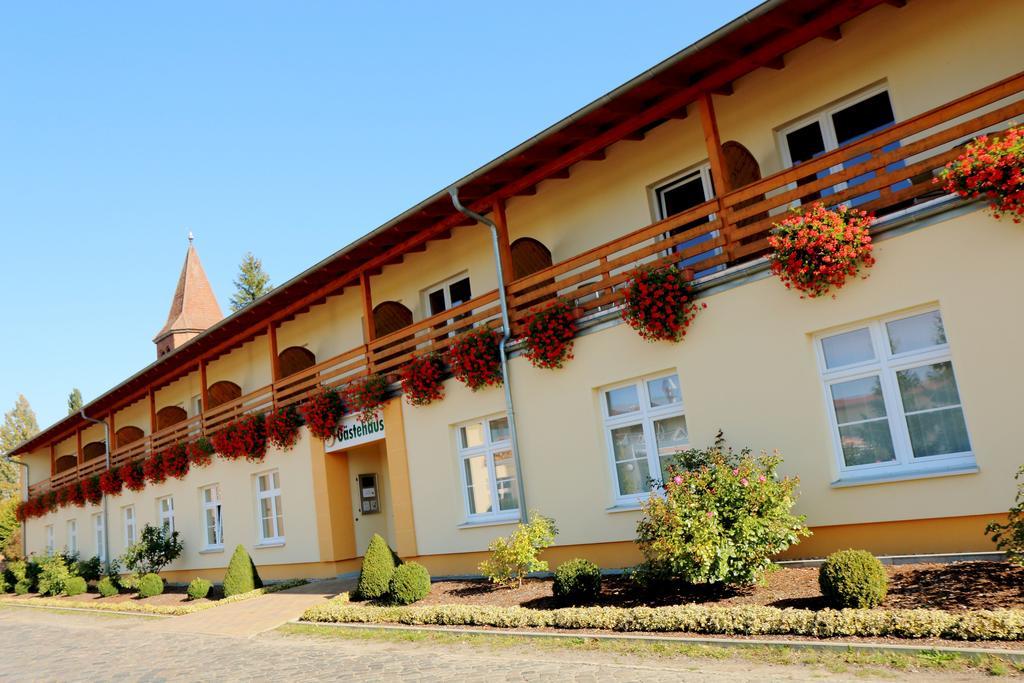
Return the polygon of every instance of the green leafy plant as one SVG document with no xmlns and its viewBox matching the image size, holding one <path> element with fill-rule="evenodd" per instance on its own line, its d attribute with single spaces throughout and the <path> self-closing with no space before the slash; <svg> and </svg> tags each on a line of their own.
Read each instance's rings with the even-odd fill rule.
<svg viewBox="0 0 1024 683">
<path fill-rule="evenodd" d="M 164 584 L 162 579 L 155 573 L 146 573 L 139 579 L 138 588 L 138 594 L 139 598 L 147 598 L 162 594 L 164 590 Z"/>
<path fill-rule="evenodd" d="M 819 569 L 818 581 L 821 591 L 832 607 L 839 608 L 869 608 L 879 606 L 886 597 L 888 586 L 888 579 L 885 569 L 879 560 L 866 550 L 850 550 L 837 551 L 829 555 Z"/>
<path fill-rule="evenodd" d="M 357 592 L 362 599 L 371 600 L 380 599 L 387 594 L 390 582 L 396 566 L 395 556 L 385 540 L 379 534 L 374 534 L 364 555 L 357 586 Z"/>
<path fill-rule="evenodd" d="M 796 499 L 797 478 L 777 477 L 776 469 L 783 459 L 777 454 L 753 457 L 749 448 L 733 454 L 720 434 L 711 448 L 684 451 L 669 465 L 666 479 L 642 506 L 643 516 L 637 527 L 637 542 L 644 555 L 647 574 L 697 584 L 749 585 L 760 580 L 771 565 L 771 558 L 810 534 L 802 516 L 793 515 L 791 511 Z"/>
<path fill-rule="evenodd" d="M 563 563 L 556 569 L 552 588 L 554 596 L 561 602 L 568 604 L 582 604 L 594 602 L 600 594 L 602 579 L 600 570 L 596 564 L 586 559 L 576 558 Z"/>
<path fill-rule="evenodd" d="M 206 598 L 212 586 L 211 582 L 205 579 L 197 577 L 190 582 L 187 588 L 187 594 L 190 600 L 196 600 Z"/>
<path fill-rule="evenodd" d="M 98 556 L 94 556 L 86 560 L 80 560 L 74 563 L 74 573 L 88 582 L 89 581 L 98 581 L 102 573 L 102 562 Z"/>
<path fill-rule="evenodd" d="M 1024 466 L 1021 466 L 1014 477 L 1019 481 L 1014 506 L 1010 508 L 1007 522 L 1003 524 L 994 521 L 988 524 L 985 531 L 992 539 L 998 549 L 1006 553 L 1007 559 L 1018 564 L 1024 565 Z"/>
<path fill-rule="evenodd" d="M 86 593 L 88 588 L 86 580 L 80 576 L 72 576 L 65 582 L 64 591 L 68 596 L 74 596 Z"/>
<path fill-rule="evenodd" d="M 45 596 L 55 596 L 65 593 L 67 582 L 73 577 L 62 555 L 51 555 L 38 558 L 40 570 L 38 577 L 38 592 Z"/>
<path fill-rule="evenodd" d="M 239 544 L 236 548 L 229 563 L 223 583 L 224 595 L 228 597 L 248 592 L 262 587 L 263 583 L 251 558 L 243 546 Z"/>
<path fill-rule="evenodd" d="M 128 547 L 121 559 L 127 569 L 136 574 L 158 573 L 165 567 L 179 557 L 183 549 L 178 532 L 169 532 L 162 526 L 154 526 L 146 524 L 142 530 L 138 541 Z"/>
<path fill-rule="evenodd" d="M 119 590 L 115 581 L 108 576 L 104 576 L 97 584 L 97 592 L 103 597 L 111 597 L 119 594 Z"/>
<path fill-rule="evenodd" d="M 479 565 L 480 572 L 494 583 L 503 586 L 521 586 L 526 575 L 532 572 L 545 571 L 549 568 L 547 562 L 537 558 L 540 551 L 553 545 L 557 530 L 553 520 L 534 511 L 530 511 L 528 524 L 520 523 L 510 536 L 497 538 L 489 544 L 490 558 Z"/>
<path fill-rule="evenodd" d="M 391 603 L 402 605 L 407 605 L 419 601 L 428 595 L 430 591 L 431 580 L 428 570 L 420 564 L 415 562 L 406 562 L 395 568 L 389 583 L 388 596 Z"/>
</svg>

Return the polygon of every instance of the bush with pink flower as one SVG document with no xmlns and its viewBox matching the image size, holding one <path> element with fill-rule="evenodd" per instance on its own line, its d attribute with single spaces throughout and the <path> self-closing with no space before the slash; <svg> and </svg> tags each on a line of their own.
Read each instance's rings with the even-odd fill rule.
<svg viewBox="0 0 1024 683">
<path fill-rule="evenodd" d="M 691 449 L 677 454 L 667 469 L 666 476 L 642 507 L 643 517 L 637 527 L 637 542 L 646 558 L 639 576 L 696 584 L 750 585 L 759 581 L 771 564 L 771 558 L 810 534 L 803 517 L 792 514 L 798 479 L 777 476 L 777 468 L 782 459 L 778 454 L 753 456 L 749 448 L 734 454 L 720 433 L 714 445 L 706 449 Z"/>
</svg>

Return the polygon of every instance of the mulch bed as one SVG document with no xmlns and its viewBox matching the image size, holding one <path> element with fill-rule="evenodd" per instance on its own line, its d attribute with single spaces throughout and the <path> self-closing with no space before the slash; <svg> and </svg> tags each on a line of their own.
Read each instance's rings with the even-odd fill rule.
<svg viewBox="0 0 1024 683">
<path fill-rule="evenodd" d="M 965 562 L 950 564 L 911 564 L 886 567 L 890 579 L 889 594 L 882 608 L 929 608 L 951 610 L 1024 608 L 1024 568 L 1001 562 Z M 605 576 L 597 605 L 626 607 L 675 605 L 692 603 L 726 605 L 756 605 L 786 608 L 822 609 L 826 607 L 817 582 L 818 569 L 813 568 L 782 568 L 768 575 L 766 585 L 734 590 L 717 590 L 704 586 L 683 586 L 671 591 L 655 594 L 641 592 L 625 577 Z M 553 598 L 550 579 L 528 579 L 521 588 L 496 588 L 485 580 L 441 581 L 432 584 L 431 593 L 417 605 L 468 604 L 552 609 L 563 606 Z"/>
<path fill-rule="evenodd" d="M 111 604 L 126 602 L 150 605 L 170 606 L 193 605 L 212 602 L 222 598 L 222 589 L 218 586 L 212 587 L 207 598 L 192 601 L 188 599 L 185 586 L 166 586 L 162 594 L 146 598 L 139 598 L 136 593 L 124 593 L 106 598 L 101 596 L 95 591 L 95 587 L 90 586 L 88 593 L 72 596 L 55 596 L 47 599 L 74 603 L 91 602 Z M 39 596 L 35 594 L 28 594 L 23 596 L 10 595 L 6 597 L 13 599 L 29 601 Z"/>
</svg>

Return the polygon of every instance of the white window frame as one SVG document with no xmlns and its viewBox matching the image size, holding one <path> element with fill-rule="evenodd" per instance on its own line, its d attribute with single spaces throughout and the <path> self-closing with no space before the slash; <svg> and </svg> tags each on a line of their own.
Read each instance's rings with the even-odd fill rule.
<svg viewBox="0 0 1024 683">
<path fill-rule="evenodd" d="M 285 543 L 285 537 L 278 525 L 278 519 L 280 515 L 283 524 L 283 508 L 280 484 L 280 472 L 276 468 L 258 473 L 254 475 L 256 495 L 257 528 L 259 544 L 264 545 L 272 544 L 276 545 Z M 273 534 L 269 536 L 264 535 L 262 507 L 262 502 L 265 498 L 270 500 L 272 514 L 271 518 L 273 530 Z M 269 489 L 261 489 L 261 480 L 263 476 L 267 478 Z M 278 487 L 273 489 L 273 478 L 276 473 L 278 480 Z"/>
<path fill-rule="evenodd" d="M 219 484 L 213 484 L 200 488 L 199 492 L 202 512 L 203 548 L 207 550 L 223 549 L 224 545 L 223 532 L 223 506 L 220 494 Z M 207 522 L 207 512 L 214 510 L 215 520 L 214 530 L 216 543 L 211 543 L 208 535 L 209 529 Z M 211 501 L 207 502 L 205 495 L 206 491 L 211 491 Z"/>
<path fill-rule="evenodd" d="M 69 519 L 66 524 L 67 536 L 66 547 L 69 554 L 73 554 L 78 553 L 77 524 L 77 520 L 73 519 Z"/>
<path fill-rule="evenodd" d="M 50 524 L 45 526 L 46 549 L 47 555 L 52 555 L 55 550 L 55 540 L 54 525 Z"/>
<path fill-rule="evenodd" d="M 472 297 L 472 283 L 468 271 L 464 271 L 435 284 L 424 289 L 421 294 L 423 304 L 424 318 L 428 318 L 435 314 L 431 312 L 430 305 L 430 295 L 441 290 L 444 299 L 445 307 L 445 311 L 449 310 L 453 307 L 450 292 L 450 286 L 463 280 L 470 280 L 471 299 Z M 467 302 L 460 302 L 460 305 Z"/>
<path fill-rule="evenodd" d="M 103 513 L 96 513 L 92 515 L 94 535 L 94 539 L 96 544 L 96 555 L 102 562 L 106 562 L 105 543 L 105 533 Z"/>
<path fill-rule="evenodd" d="M 517 506 L 514 510 L 500 510 L 499 498 L 494 459 L 495 453 L 511 452 L 511 439 L 492 440 L 490 422 L 508 418 L 506 413 L 497 413 L 461 423 L 455 426 L 455 435 L 458 458 L 458 465 L 465 515 L 468 523 L 478 523 L 519 519 L 522 502 L 519 500 L 519 478 L 522 473 L 515 469 Z M 472 513 L 469 495 L 469 483 L 467 478 L 465 461 L 484 454 L 487 467 L 488 482 L 492 503 L 492 511 Z M 481 424 L 484 438 L 482 445 L 470 447 L 462 447 L 461 429 L 476 424 Z M 515 468 L 514 459 L 511 466 Z"/>
<path fill-rule="evenodd" d="M 896 375 L 898 371 L 945 362 L 950 362 L 958 395 L 960 390 L 956 369 L 952 362 L 948 329 L 944 329 L 947 343 L 933 347 L 895 354 L 891 350 L 886 327 L 888 323 L 932 312 L 943 313 L 938 306 L 929 305 L 827 330 L 814 335 L 814 343 L 824 400 L 832 435 L 834 455 L 840 481 L 874 480 L 977 468 L 973 449 L 959 453 L 928 456 L 918 459 L 914 457 L 905 413 Z M 831 385 L 874 376 L 879 376 L 895 457 L 895 461 L 849 465 L 845 461 L 831 389 Z M 826 366 L 823 339 L 865 328 L 869 330 L 874 359 L 830 369 Z M 959 407 L 963 413 L 968 441 L 973 445 L 966 408 L 961 395 Z"/>
<path fill-rule="evenodd" d="M 173 496 L 170 495 L 157 498 L 157 510 L 159 523 L 161 527 L 167 529 L 168 533 L 173 534 L 175 530 L 175 517 Z M 166 510 L 164 505 L 166 502 Z"/>
<path fill-rule="evenodd" d="M 665 220 L 668 216 L 664 200 L 663 192 L 675 185 L 690 181 L 695 177 L 700 178 L 705 197 L 705 202 L 710 201 L 716 197 L 709 161 L 704 161 L 658 182 L 650 186 L 649 193 L 655 221 Z M 721 246 L 706 250 L 710 256 L 719 256 L 723 251 Z M 702 267 L 699 271 L 708 270 L 715 272 L 724 268 L 724 264 L 707 269 Z M 707 233 L 710 240 L 720 235 L 718 229 Z M 709 222 L 715 220 L 717 214 L 711 213 L 706 217 Z M 659 238 L 663 240 L 668 239 L 671 235 L 666 232 Z M 667 255 L 671 252 L 667 248 L 662 254 Z"/>
<path fill-rule="evenodd" d="M 122 506 L 122 516 L 124 536 L 124 543 L 125 547 L 134 544 L 138 539 L 137 517 L 135 513 L 135 505 Z"/>
<path fill-rule="evenodd" d="M 606 447 L 607 465 L 610 469 L 613 499 L 617 505 L 635 505 L 649 496 L 650 490 L 639 492 L 635 494 L 621 494 L 614 450 L 612 430 L 642 424 L 649 471 L 653 477 L 661 474 L 661 465 L 657 445 L 654 422 L 668 418 L 679 417 L 686 419 L 685 400 L 679 373 L 673 371 L 657 373 L 599 388 L 599 395 Z M 608 392 L 629 386 L 637 386 L 640 406 L 638 411 L 621 415 L 610 416 L 607 396 Z M 652 408 L 649 391 L 648 383 L 669 377 L 675 378 L 679 387 L 680 399 L 678 403 Z M 687 442 L 684 447 L 689 445 L 689 435 L 690 425 L 687 419 Z"/>
</svg>

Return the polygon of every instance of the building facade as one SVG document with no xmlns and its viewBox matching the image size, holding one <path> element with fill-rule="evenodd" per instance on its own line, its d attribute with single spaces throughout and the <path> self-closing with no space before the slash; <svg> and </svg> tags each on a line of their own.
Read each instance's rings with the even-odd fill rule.
<svg viewBox="0 0 1024 683">
<path fill-rule="evenodd" d="M 798 509 L 815 533 L 786 555 L 813 558 L 851 545 L 883 554 L 989 551 L 986 522 L 1006 517 L 1021 459 L 1014 426 L 1024 372 L 1014 359 L 1024 325 L 1016 298 L 1023 288 L 1024 229 L 944 192 L 932 181 L 964 142 L 1024 116 L 1024 44 L 1016 36 L 1024 7 L 1008 1 L 821 2 L 786 0 L 766 3 L 456 183 L 464 203 L 496 221 L 515 340 L 530 309 L 562 296 L 581 313 L 574 358 L 561 370 L 536 369 L 512 342 L 509 366 L 521 452 L 520 472 L 511 457 L 504 395 L 500 387 L 473 392 L 450 378 L 443 399 L 421 408 L 407 404 L 398 388 L 371 426 L 348 417 L 342 438 L 325 443 L 302 430 L 297 447 L 254 463 L 217 459 L 183 478 L 108 497 L 106 517 L 100 505 L 66 506 L 25 522 L 30 552 L 66 548 L 100 555 L 104 532 L 114 557 L 148 524 L 168 524 L 181 533 L 186 551 L 165 574 L 170 578 L 220 577 L 235 544 L 244 544 L 267 578 L 333 575 L 355 570 L 372 534 L 381 533 L 402 557 L 418 559 L 435 574 L 473 573 L 493 537 L 510 532 L 525 507 L 555 518 L 560 532 L 549 558 L 587 557 L 608 568 L 634 565 L 640 558 L 633 540 L 641 502 L 668 453 L 711 443 L 720 429 L 733 446 L 782 451 L 782 474 L 800 476 Z M 500 323 L 496 272 L 488 231 L 455 211 L 443 190 L 251 305 L 162 353 L 156 362 L 86 406 L 86 415 L 108 423 L 114 467 L 219 428 L 235 417 L 301 401 L 321 385 L 340 386 L 375 372 L 393 379 L 411 354 L 443 349 L 465 328 Z M 772 276 L 765 259 L 767 230 L 787 209 L 820 200 L 874 211 L 875 267 L 831 298 L 804 300 Z M 655 262 L 680 264 L 707 305 L 681 344 L 646 342 L 621 321 L 618 300 L 633 268 Z M 105 469 L 104 427 L 70 415 L 16 451 L 30 465 L 29 494 L 37 495 Z"/>
</svg>

